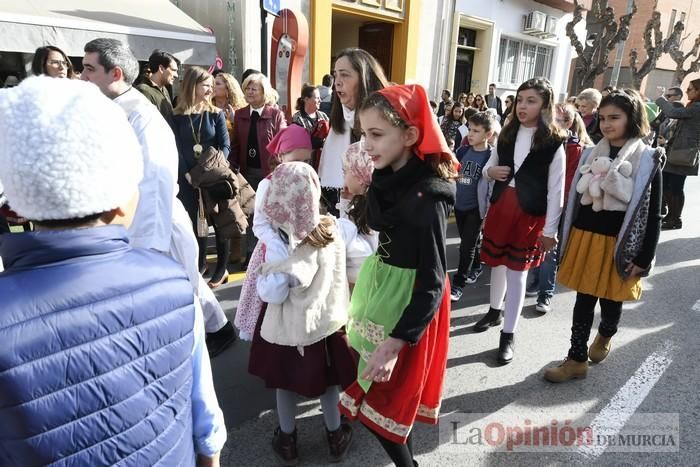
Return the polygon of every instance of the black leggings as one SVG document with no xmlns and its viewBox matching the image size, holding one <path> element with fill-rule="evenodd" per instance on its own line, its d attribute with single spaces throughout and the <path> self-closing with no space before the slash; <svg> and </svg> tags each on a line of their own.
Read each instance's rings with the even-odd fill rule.
<svg viewBox="0 0 700 467">
<path fill-rule="evenodd" d="M 588 341 L 594 317 L 594 310 L 597 302 L 600 300 L 601 312 L 601 322 L 598 329 L 599 334 L 604 337 L 612 337 L 617 331 L 622 309 L 622 302 L 613 301 L 581 293 L 577 293 L 576 300 L 574 307 L 571 340 L 571 346 L 567 357 L 577 361 L 584 362 L 588 360 Z"/>
<path fill-rule="evenodd" d="M 418 464 L 413 460 L 412 435 L 412 431 L 408 436 L 406 444 L 400 444 L 386 439 L 372 430 L 366 427 L 379 441 L 382 446 L 396 466 L 397 467 L 414 467 Z"/>
<path fill-rule="evenodd" d="M 664 171 L 662 180 L 663 186 L 663 190 L 671 192 L 672 194 L 681 195 L 684 193 L 684 186 L 686 179 L 686 175 L 680 175 Z"/>
<path fill-rule="evenodd" d="M 454 286 L 462 288 L 466 285 L 466 281 L 470 270 L 479 265 L 478 260 L 475 264 L 475 258 L 477 251 L 477 247 L 482 220 L 480 216 L 479 208 L 466 211 L 455 210 L 455 215 L 458 231 L 460 236 L 459 257 L 459 264 L 457 272 L 454 277 Z"/>
</svg>

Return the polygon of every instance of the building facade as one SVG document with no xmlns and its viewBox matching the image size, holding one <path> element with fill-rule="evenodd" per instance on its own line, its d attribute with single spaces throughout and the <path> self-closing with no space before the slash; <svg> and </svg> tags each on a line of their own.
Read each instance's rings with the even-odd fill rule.
<svg viewBox="0 0 700 467">
<path fill-rule="evenodd" d="M 572 19 L 573 1 L 557 0 L 546 1 L 520 0 L 501 1 L 491 0 L 457 0 L 449 42 L 449 68 L 445 87 L 454 93 L 469 92 L 485 94 L 490 83 L 496 83 L 499 95 L 512 94 L 524 80 L 535 77 L 545 77 L 552 82 L 556 98 L 560 100 L 566 98 L 572 50 L 565 32 L 566 23 Z"/>
</svg>

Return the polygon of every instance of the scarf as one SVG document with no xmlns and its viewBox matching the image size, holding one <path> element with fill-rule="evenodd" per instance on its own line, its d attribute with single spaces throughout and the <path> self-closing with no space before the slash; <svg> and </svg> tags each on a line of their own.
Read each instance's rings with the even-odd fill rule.
<svg viewBox="0 0 700 467">
<path fill-rule="evenodd" d="M 320 202 L 321 192 L 319 180 L 313 168 L 308 164 L 301 162 L 288 162 L 278 166 L 271 175 L 269 187 L 265 195 L 262 208 L 263 212 L 269 219 L 273 227 L 283 231 L 288 237 L 290 254 L 316 227 L 320 221 Z"/>
<path fill-rule="evenodd" d="M 610 211 L 626 211 L 632 196 L 634 187 L 634 180 L 638 171 L 641 158 L 648 146 L 639 138 L 632 138 L 625 143 L 612 163 L 600 184 L 603 194 L 603 209 Z M 590 165 L 598 157 L 609 157 L 611 151 L 609 142 L 607 138 L 603 138 L 591 151 L 584 163 Z"/>
<path fill-rule="evenodd" d="M 396 85 L 387 87 L 377 92 L 387 99 L 392 107 L 406 123 L 417 128 L 419 133 L 418 139 L 413 149 L 417 157 L 422 160 L 427 156 L 437 158 L 441 161 L 451 161 L 458 170 L 459 163 L 447 145 L 445 138 L 431 110 L 425 89 L 419 85 Z"/>
<path fill-rule="evenodd" d="M 352 131 L 354 126 L 355 116 L 355 111 L 342 106 L 345 123 L 345 132 L 342 134 L 338 133 L 331 127 L 330 131 L 326 139 L 322 150 L 320 164 L 318 169 L 321 185 L 325 188 L 334 188 L 339 189 L 344 186 L 342 164 L 342 156 L 352 141 Z"/>
<path fill-rule="evenodd" d="M 374 165 L 368 154 L 364 149 L 363 141 L 359 141 L 350 145 L 344 154 L 342 160 L 344 173 L 350 173 L 362 183 L 366 187 L 370 186 L 372 179 L 372 174 L 374 170 Z"/>
<path fill-rule="evenodd" d="M 378 231 L 385 231 L 396 226 L 400 221 L 401 199 L 405 193 L 409 189 L 422 179 L 435 176 L 431 167 L 417 157 L 412 157 L 402 168 L 395 172 L 390 166 L 383 169 L 375 170 L 372 178 L 372 182 L 368 191 L 368 223 L 371 229 Z"/>
</svg>

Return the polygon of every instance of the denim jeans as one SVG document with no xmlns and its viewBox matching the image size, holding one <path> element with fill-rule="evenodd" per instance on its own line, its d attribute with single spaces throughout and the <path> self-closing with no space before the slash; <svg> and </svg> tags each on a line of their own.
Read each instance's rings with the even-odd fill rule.
<svg viewBox="0 0 700 467">
<path fill-rule="evenodd" d="M 556 284 L 556 276 L 559 260 L 559 247 L 546 254 L 545 258 L 539 267 L 532 270 L 530 274 L 533 279 L 528 289 L 539 288 L 539 297 L 546 297 L 551 299 L 554 295 Z"/>
</svg>

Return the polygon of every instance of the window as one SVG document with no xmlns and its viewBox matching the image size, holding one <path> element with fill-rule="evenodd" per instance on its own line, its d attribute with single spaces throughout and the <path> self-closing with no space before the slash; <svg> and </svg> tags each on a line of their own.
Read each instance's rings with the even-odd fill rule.
<svg viewBox="0 0 700 467">
<path fill-rule="evenodd" d="M 471 47 L 476 47 L 476 37 L 477 33 L 476 30 L 460 27 L 458 37 L 458 45 L 462 46 Z"/>
<path fill-rule="evenodd" d="M 670 36 L 674 29 L 674 28 L 676 21 L 677 11 L 676 9 L 672 9 L 667 33 L 667 37 Z"/>
<path fill-rule="evenodd" d="M 536 44 L 502 37 L 500 41 L 499 58 L 497 66 L 497 80 L 501 83 L 514 85 L 518 85 L 531 78 L 538 77 L 542 77 L 549 78 L 553 53 L 553 48 L 543 46 Z"/>
</svg>

